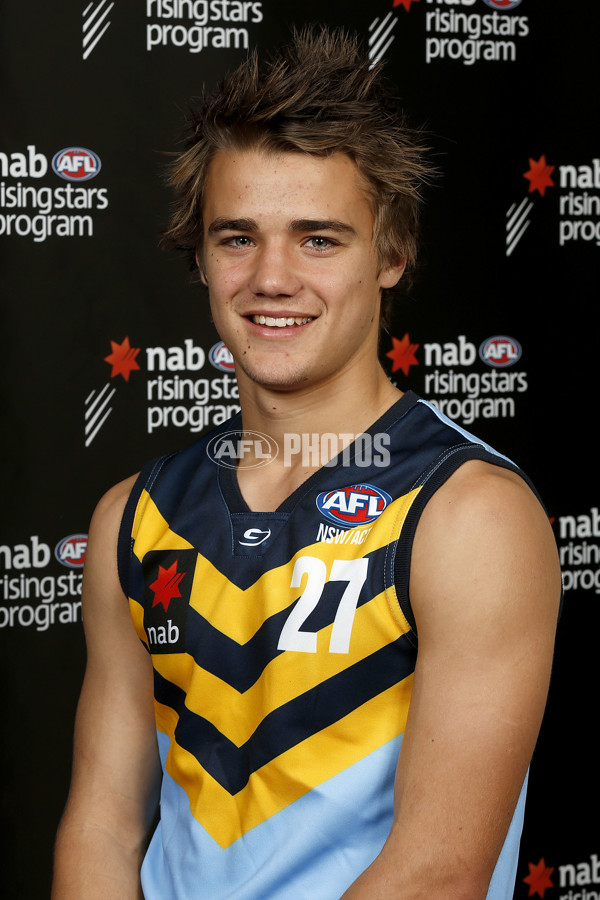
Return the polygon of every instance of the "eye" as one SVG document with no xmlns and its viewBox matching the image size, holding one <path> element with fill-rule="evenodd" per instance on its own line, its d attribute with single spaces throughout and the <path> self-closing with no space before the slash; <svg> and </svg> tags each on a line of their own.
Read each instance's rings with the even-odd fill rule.
<svg viewBox="0 0 600 900">
<path fill-rule="evenodd" d="M 319 251 L 324 251 L 334 247 L 338 244 L 331 239 L 326 237 L 317 235 L 308 238 L 305 245 L 310 247 L 312 249 Z"/>
<path fill-rule="evenodd" d="M 244 248 L 249 247 L 253 245 L 251 238 L 246 235 L 235 235 L 224 240 L 224 244 L 235 247 Z"/>
</svg>

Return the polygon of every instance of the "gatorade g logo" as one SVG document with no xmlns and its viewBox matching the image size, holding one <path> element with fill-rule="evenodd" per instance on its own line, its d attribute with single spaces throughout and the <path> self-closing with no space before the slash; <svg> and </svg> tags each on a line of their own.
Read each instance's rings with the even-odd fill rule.
<svg viewBox="0 0 600 900">
<path fill-rule="evenodd" d="M 316 500 L 317 507 L 323 516 L 334 523 L 344 526 L 352 526 L 368 524 L 376 520 L 392 500 L 391 496 L 381 489 L 369 484 L 355 484 L 346 487 L 325 492 L 319 494 Z"/>
</svg>

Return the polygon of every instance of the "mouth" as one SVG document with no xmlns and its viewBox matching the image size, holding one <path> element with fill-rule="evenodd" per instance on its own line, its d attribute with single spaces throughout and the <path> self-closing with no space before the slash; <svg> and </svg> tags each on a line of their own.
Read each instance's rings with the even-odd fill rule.
<svg viewBox="0 0 600 900">
<path fill-rule="evenodd" d="M 305 325 L 312 321 L 313 317 L 307 316 L 297 316 L 273 317 L 260 314 L 258 315 L 252 315 L 249 317 L 254 324 L 268 327 L 281 328 Z"/>
</svg>

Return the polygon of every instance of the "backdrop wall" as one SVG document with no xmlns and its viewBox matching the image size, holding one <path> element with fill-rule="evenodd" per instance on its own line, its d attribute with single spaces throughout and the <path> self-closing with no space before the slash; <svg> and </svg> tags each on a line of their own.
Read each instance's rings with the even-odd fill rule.
<svg viewBox="0 0 600 900">
<path fill-rule="evenodd" d="M 300 4 L 275 0 L 67 0 L 59 4 L 2 0 L 2 134 L 0 149 L 0 210 L 3 465 L 0 548 L 0 658 L 4 712 L 2 884 L 6 897 L 48 897 L 52 847 L 69 782 L 73 718 L 85 660 L 80 603 L 81 574 L 89 517 L 101 493 L 152 457 L 178 447 L 237 410 L 236 375 L 208 319 L 205 289 L 191 283 L 184 261 L 159 251 L 156 239 L 168 216 L 170 197 L 163 183 L 165 152 L 174 149 L 188 99 L 238 63 L 249 47 L 268 49 L 288 38 L 290 26 L 316 21 L 346 26 L 362 35 L 374 60 L 383 58 L 415 125 L 425 124 L 442 177 L 427 196 L 420 273 L 412 294 L 398 303 L 381 358 L 400 389 L 412 388 L 517 461 L 535 481 L 549 510 L 563 563 L 566 588 L 551 695 L 532 774 L 515 898 L 544 897 L 548 900 L 596 900 L 600 895 L 599 796 L 593 710 L 597 704 L 596 638 L 599 622 L 600 499 L 592 430 L 596 411 L 598 260 L 600 241 L 600 144 L 596 108 L 598 3 L 549 0 L 305 0 Z"/>
</svg>

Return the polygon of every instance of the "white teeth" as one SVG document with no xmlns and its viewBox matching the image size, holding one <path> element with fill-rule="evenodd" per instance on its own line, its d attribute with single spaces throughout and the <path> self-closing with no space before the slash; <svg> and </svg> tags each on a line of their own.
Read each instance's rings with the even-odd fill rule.
<svg viewBox="0 0 600 900">
<path fill-rule="evenodd" d="M 253 315 L 252 320 L 255 324 L 264 325 L 271 327 L 283 327 L 295 325 L 302 325 L 306 324 L 312 320 L 312 317 L 278 317 L 278 318 L 261 315 Z"/>
</svg>

